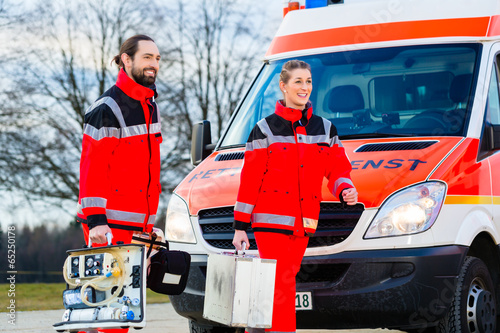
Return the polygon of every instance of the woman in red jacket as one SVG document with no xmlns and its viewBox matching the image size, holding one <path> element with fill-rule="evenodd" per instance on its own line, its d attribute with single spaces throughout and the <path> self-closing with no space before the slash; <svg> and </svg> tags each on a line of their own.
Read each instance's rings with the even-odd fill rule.
<svg viewBox="0 0 500 333">
<path fill-rule="evenodd" d="M 298 272 L 310 235 L 314 234 L 317 226 L 321 199 L 321 190 L 324 177 L 328 178 L 328 189 L 343 202 L 354 206 L 357 202 L 357 192 L 350 178 L 351 165 L 339 140 L 335 126 L 327 120 L 312 113 L 312 106 L 309 100 L 312 89 L 311 67 L 303 61 L 291 60 L 283 65 L 279 83 L 284 99 L 277 101 L 275 113 L 259 121 L 251 132 L 247 142 L 239 190 L 235 209 L 234 236 L 233 243 L 239 251 L 244 241 L 248 250 L 249 243 L 246 231 L 251 224 L 253 229 L 260 257 L 277 260 L 277 265 L 272 324 L 271 332 L 295 332 L 296 327 L 295 314 L 295 277 Z"/>
</svg>

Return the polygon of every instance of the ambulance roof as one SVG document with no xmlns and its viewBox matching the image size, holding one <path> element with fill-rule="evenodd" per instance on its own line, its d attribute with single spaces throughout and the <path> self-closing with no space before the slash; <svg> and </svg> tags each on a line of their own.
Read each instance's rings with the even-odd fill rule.
<svg viewBox="0 0 500 333">
<path fill-rule="evenodd" d="M 285 17 L 266 54 L 267 59 L 279 58 L 285 55 L 299 55 L 317 52 L 339 47 L 346 49 L 359 48 L 359 44 L 384 43 L 394 44 L 403 41 L 412 40 L 421 42 L 430 39 L 446 39 L 451 42 L 457 40 L 474 41 L 488 39 L 498 39 L 500 35 L 500 0 L 494 0 L 344 0 L 345 3 L 318 8 L 291 11 Z"/>
</svg>

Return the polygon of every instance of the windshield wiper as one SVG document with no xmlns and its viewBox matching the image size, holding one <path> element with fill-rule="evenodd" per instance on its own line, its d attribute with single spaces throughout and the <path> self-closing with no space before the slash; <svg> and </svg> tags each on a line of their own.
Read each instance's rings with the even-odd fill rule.
<svg viewBox="0 0 500 333">
<path fill-rule="evenodd" d="M 245 144 L 233 144 L 235 145 L 231 145 L 223 146 L 219 147 L 219 150 L 228 149 L 238 148 L 245 147 Z"/>
<path fill-rule="evenodd" d="M 345 135 L 341 135 L 338 137 L 342 140 L 343 139 L 353 139 L 372 138 L 376 138 L 397 137 L 414 137 L 415 135 L 416 134 L 411 134 L 393 133 L 389 133 L 375 132 L 373 133 L 362 133 Z"/>
</svg>

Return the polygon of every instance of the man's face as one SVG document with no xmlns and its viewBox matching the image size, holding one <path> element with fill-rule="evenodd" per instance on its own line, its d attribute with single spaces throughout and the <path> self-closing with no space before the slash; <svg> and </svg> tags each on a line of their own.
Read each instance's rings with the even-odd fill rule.
<svg viewBox="0 0 500 333">
<path fill-rule="evenodd" d="M 159 69 L 160 53 L 155 43 L 151 41 L 142 40 L 138 42 L 138 49 L 130 63 L 129 66 L 126 66 L 127 73 L 130 73 L 132 79 L 139 84 L 148 87 L 155 83 L 156 76 Z"/>
</svg>

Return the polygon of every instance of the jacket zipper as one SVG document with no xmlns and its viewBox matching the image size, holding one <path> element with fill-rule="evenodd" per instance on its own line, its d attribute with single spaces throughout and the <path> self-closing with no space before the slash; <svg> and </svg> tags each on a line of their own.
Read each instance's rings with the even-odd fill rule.
<svg viewBox="0 0 500 333">
<path fill-rule="evenodd" d="M 302 219 L 303 221 L 302 214 L 302 198 L 300 182 L 300 155 L 298 141 L 298 135 L 296 129 L 292 122 L 292 128 L 294 133 L 294 137 L 296 145 L 297 165 L 297 170 L 298 178 L 297 176 L 298 186 L 299 201 L 300 213 L 300 219 L 299 223 L 302 224 Z M 294 230 L 296 228 L 295 224 L 294 226 Z"/>
<path fill-rule="evenodd" d="M 149 178 L 148 181 L 146 197 L 147 205 L 147 215 L 143 228 L 146 228 L 149 221 L 150 216 L 149 193 L 151 182 L 151 147 L 150 130 L 150 126 L 152 122 L 152 117 L 154 112 L 154 108 L 153 105 L 149 104 L 147 99 L 146 101 L 146 106 L 148 110 L 149 114 L 149 120 L 147 124 L 147 132 L 148 148 L 149 152 L 148 167 L 148 174 Z M 150 111 L 149 106 L 150 105 L 151 105 L 152 111 Z"/>
</svg>

